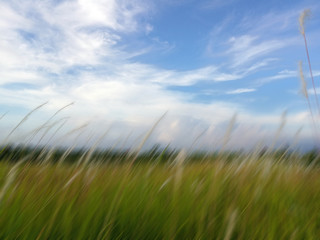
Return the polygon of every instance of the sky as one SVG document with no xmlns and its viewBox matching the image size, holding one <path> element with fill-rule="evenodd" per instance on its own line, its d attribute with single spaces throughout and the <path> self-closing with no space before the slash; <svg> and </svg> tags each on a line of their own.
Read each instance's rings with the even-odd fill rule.
<svg viewBox="0 0 320 240">
<path fill-rule="evenodd" d="M 190 149 L 196 148 L 215 149 L 225 142 L 231 148 L 244 148 L 261 145 L 282 146 L 286 144 L 301 146 L 314 146 L 319 120 L 308 65 L 303 37 L 299 30 L 299 17 L 303 10 L 310 9 L 311 14 L 305 21 L 305 30 L 316 88 L 319 93 L 320 67 L 320 3 L 316 0 L 295 1 L 207 0 L 0 0 L 0 125 L 3 141 L 26 142 L 44 138 L 56 144 L 91 144 L 98 137 L 106 146 L 131 147 L 140 142 L 161 116 L 165 115 L 147 141 L 151 145 L 157 143 Z M 302 93 L 298 67 L 301 60 L 316 126 L 312 125 L 308 104 Z M 11 134 L 9 133 L 30 111 L 43 103 L 47 103 L 38 109 Z M 229 127 L 232 133 L 228 135 Z"/>
</svg>

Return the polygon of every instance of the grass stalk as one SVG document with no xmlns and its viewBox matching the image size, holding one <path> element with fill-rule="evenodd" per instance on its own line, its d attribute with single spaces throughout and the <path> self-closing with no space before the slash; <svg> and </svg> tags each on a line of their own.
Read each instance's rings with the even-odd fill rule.
<svg viewBox="0 0 320 240">
<path fill-rule="evenodd" d="M 316 101 L 316 103 L 319 116 L 320 114 L 320 107 L 318 99 L 318 97 L 314 80 L 311 64 L 309 53 L 306 36 L 305 31 L 305 19 L 309 17 L 311 13 L 311 12 L 308 8 L 301 13 L 301 14 L 299 18 L 300 29 L 300 33 L 301 33 L 304 39 L 305 48 L 306 52 L 309 69 L 310 76 L 312 81 L 313 88 Z"/>
</svg>

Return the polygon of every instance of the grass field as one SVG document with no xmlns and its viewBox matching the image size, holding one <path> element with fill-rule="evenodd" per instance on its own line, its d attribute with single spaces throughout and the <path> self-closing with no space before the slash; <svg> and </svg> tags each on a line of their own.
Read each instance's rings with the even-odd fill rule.
<svg viewBox="0 0 320 240">
<path fill-rule="evenodd" d="M 240 156 L 228 162 L 224 156 L 193 162 L 191 158 L 183 154 L 176 154 L 173 159 L 166 162 L 138 162 L 134 164 L 122 162 L 76 164 L 76 163 L 11 162 L 3 159 L 0 164 L 0 239 L 320 239 L 320 168 L 313 164 L 302 164 L 301 160 L 289 161 L 277 161 L 275 155 L 258 157 Z"/>
</svg>

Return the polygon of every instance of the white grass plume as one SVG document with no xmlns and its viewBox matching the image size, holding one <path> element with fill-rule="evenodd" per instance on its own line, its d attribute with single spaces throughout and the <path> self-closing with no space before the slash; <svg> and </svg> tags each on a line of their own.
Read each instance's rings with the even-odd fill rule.
<svg viewBox="0 0 320 240">
<path fill-rule="evenodd" d="M 305 9 L 301 14 L 299 18 L 300 32 L 303 36 L 305 33 L 305 19 L 310 17 L 311 13 L 310 9 Z"/>
<path fill-rule="evenodd" d="M 6 143 L 10 137 L 16 130 L 17 129 L 25 122 L 27 121 L 30 116 L 31 115 L 36 111 L 41 108 L 49 102 L 46 102 L 38 106 L 32 110 L 17 124 L 11 131 L 7 136 L 3 142 Z"/>
<path fill-rule="evenodd" d="M 139 155 L 144 145 L 150 136 L 157 126 L 162 120 L 166 115 L 167 113 L 166 111 L 155 123 L 152 127 L 147 133 L 143 139 L 140 143 L 132 160 L 130 165 L 131 167 L 134 162 L 135 162 Z"/>
</svg>

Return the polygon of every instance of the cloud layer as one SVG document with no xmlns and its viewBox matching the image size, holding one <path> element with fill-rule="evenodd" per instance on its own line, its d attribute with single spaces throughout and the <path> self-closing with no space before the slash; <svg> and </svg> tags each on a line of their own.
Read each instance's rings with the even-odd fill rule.
<svg viewBox="0 0 320 240">
<path fill-rule="evenodd" d="M 268 38 L 249 27 L 245 20 L 241 22 L 243 29 L 248 28 L 247 32 L 232 35 L 218 41 L 223 47 L 219 57 L 225 63 L 209 62 L 211 55 L 201 66 L 168 68 L 138 58 L 142 56 L 156 54 L 151 46 L 155 44 L 163 45 L 166 40 L 163 36 L 150 36 L 156 33 L 158 27 L 153 25 L 151 14 L 156 14 L 156 3 L 139 0 L 132 1 L 126 0 L 73 0 L 68 1 L 12 0 L 0 2 L 0 53 L 0 99 L 3 112 L 12 111 L 1 121 L 8 120 L 7 125 L 14 122 L 29 110 L 44 102 L 50 101 L 43 111 L 44 118 L 70 102 L 76 102 L 65 114 L 71 117 L 76 125 L 89 121 L 94 132 L 99 128 L 104 121 L 107 127 L 111 122 L 121 137 L 134 130 L 136 138 L 145 132 L 160 115 L 169 110 L 167 118 L 156 133 L 153 142 L 174 143 L 178 146 L 187 146 L 204 131 L 202 146 L 217 144 L 221 140 L 226 124 L 234 113 L 238 111 L 241 124 L 237 125 L 235 140 L 232 144 L 241 146 L 237 142 L 245 131 L 253 139 L 263 137 L 266 130 L 274 128 L 280 111 L 258 114 L 245 108 L 242 102 L 230 97 L 257 93 L 262 86 L 273 81 L 295 77 L 295 67 L 283 69 L 273 75 L 255 76 L 257 72 L 270 68 L 271 64 L 279 60 L 277 55 L 271 55 L 277 51 L 296 44 L 295 37 L 288 36 L 285 41 L 276 37 Z M 197 91 L 172 91 L 169 87 L 193 87 L 200 85 L 203 92 L 207 90 L 202 83 L 211 84 L 223 99 L 215 98 L 214 93 L 210 102 L 196 101 Z M 292 114 L 289 134 L 293 133 L 300 123 L 297 119 L 307 121 L 308 117 L 303 110 Z M 210 39 L 203 46 L 203 51 L 208 51 L 207 56 L 212 53 L 214 41 Z M 278 24 L 280 20 L 297 16 L 291 12 L 274 20 L 274 24 Z M 217 38 L 218 31 L 212 31 L 207 33 L 210 38 Z M 146 39 L 137 47 L 131 42 L 136 42 L 141 38 Z M 270 25 L 262 25 L 265 29 L 275 27 L 271 21 Z M 34 125 L 40 124 L 42 120 L 40 116 Z M 227 88 L 223 88 L 223 84 L 229 84 Z M 272 18 L 267 15 L 261 18 Z M 198 11 L 204 11 L 200 6 Z M 112 140 L 116 139 L 115 132 Z M 283 24 L 284 29 L 289 28 Z"/>
</svg>

